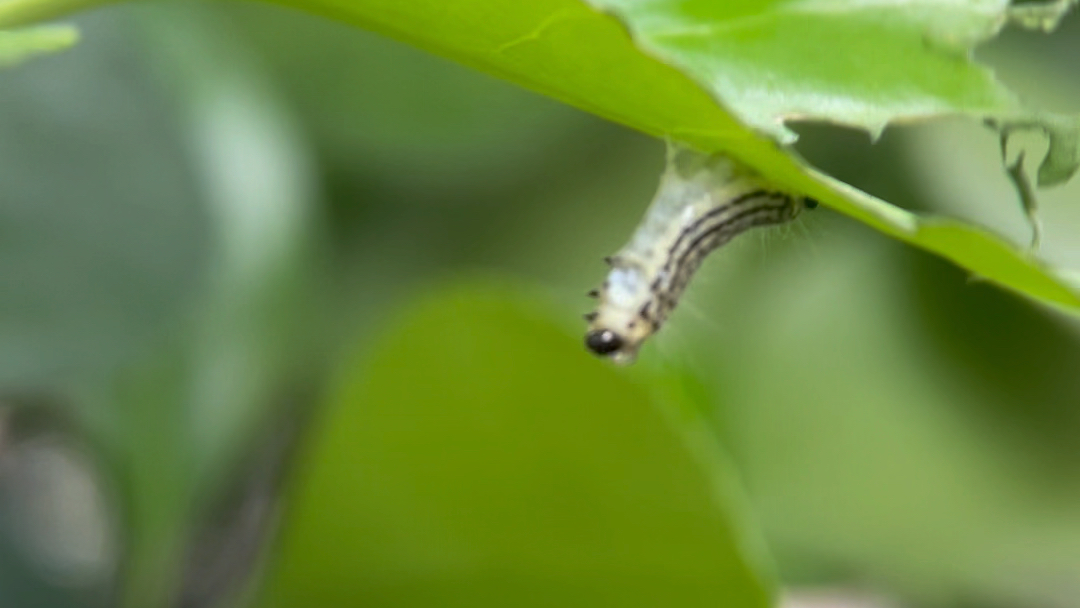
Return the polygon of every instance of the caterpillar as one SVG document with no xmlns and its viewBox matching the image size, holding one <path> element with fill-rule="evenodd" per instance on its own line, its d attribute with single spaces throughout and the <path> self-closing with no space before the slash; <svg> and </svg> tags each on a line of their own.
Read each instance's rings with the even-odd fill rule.
<svg viewBox="0 0 1080 608">
<path fill-rule="evenodd" d="M 674 144 L 669 147 L 667 167 L 645 216 L 627 244 L 613 256 L 605 258 L 611 269 L 600 288 L 590 291 L 588 295 L 598 300 L 598 308 L 584 316 L 589 325 L 584 344 L 592 352 L 621 364 L 631 364 L 643 342 L 658 331 L 675 308 L 695 272 L 708 254 L 741 233 L 753 227 L 785 223 L 795 219 L 802 210 L 817 207 L 816 200 L 778 189 L 749 170 L 724 155 L 707 155 Z"/>
</svg>

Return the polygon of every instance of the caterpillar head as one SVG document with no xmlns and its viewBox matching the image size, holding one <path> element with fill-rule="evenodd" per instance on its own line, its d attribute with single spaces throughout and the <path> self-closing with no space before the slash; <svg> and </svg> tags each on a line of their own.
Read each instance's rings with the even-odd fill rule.
<svg viewBox="0 0 1080 608">
<path fill-rule="evenodd" d="M 649 311 L 653 297 L 646 275 L 642 270 L 634 266 L 618 265 L 610 272 L 601 289 L 589 294 L 599 298 L 599 304 L 595 312 L 587 314 L 586 318 L 590 323 L 585 339 L 585 346 L 596 355 L 606 357 L 619 364 L 628 364 L 633 362 L 641 345 L 656 329 L 656 323 L 649 318 Z"/>
</svg>

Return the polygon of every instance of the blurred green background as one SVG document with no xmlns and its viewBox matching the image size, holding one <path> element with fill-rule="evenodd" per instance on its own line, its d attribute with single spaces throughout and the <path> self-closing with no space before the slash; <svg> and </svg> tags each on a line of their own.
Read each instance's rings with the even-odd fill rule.
<svg viewBox="0 0 1080 608">
<path fill-rule="evenodd" d="M 587 290 L 603 280 L 603 258 L 626 240 L 654 190 L 664 157 L 663 144 L 372 34 L 262 3 L 179 4 L 116 6 L 79 17 L 84 39 L 74 50 L 0 73 L 0 607 L 184 606 L 731 606 L 804 605 L 806 590 L 866 598 L 864 605 L 1080 607 L 1080 322 L 1008 294 L 822 208 L 785 227 L 747 234 L 710 259 L 669 325 L 629 370 L 588 357 L 581 344 Z M 905 207 L 965 218 L 1026 244 L 1030 230 L 1002 170 L 995 135 L 973 123 L 945 121 L 890 131 L 873 147 L 864 134 L 801 124 L 799 153 L 841 179 Z M 1070 58 L 1080 53 L 1080 19 L 1071 18 L 1054 37 L 1010 34 L 980 52 L 1008 82 L 1053 109 L 1074 110 L 1080 89 Z M 1080 184 L 1043 194 L 1043 257 L 1080 270 Z"/>
</svg>

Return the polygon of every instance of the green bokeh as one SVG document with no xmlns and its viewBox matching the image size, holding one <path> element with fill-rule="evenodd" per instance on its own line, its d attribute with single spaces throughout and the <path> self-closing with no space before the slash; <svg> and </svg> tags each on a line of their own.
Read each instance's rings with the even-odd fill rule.
<svg viewBox="0 0 1080 608">
<path fill-rule="evenodd" d="M 375 35 L 277 6 L 223 4 L 115 7 L 79 20 L 84 42 L 72 52 L 42 57 L 5 73 L 0 88 L 0 286 L 0 606 L 481 605 L 760 605 L 782 591 L 817 585 L 868 587 L 913 605 L 1075 606 L 1078 551 L 1080 336 L 1076 323 L 822 208 L 793 225 L 744 235 L 709 259 L 675 314 L 629 371 L 589 358 L 580 344 L 587 290 L 603 280 L 602 257 L 620 248 L 654 191 L 664 156 L 659 142 Z M 1021 248 L 1030 234 L 1001 174 L 994 133 L 958 121 L 887 134 L 875 147 L 860 133 L 799 127 L 806 158 L 875 196 L 984 227 Z M 63 578 L 30 538 L 48 539 L 66 520 L 35 529 L 13 505 L 86 515 L 86 509 L 28 492 L 18 454 L 46 432 L 77 445 L 97 477 L 53 483 L 98 486 L 112 521 L 78 520 L 117 544 L 93 579 Z M 1069 111 L 1076 30 L 1059 37 L 1007 39 L 992 55 L 1009 82 L 1058 110 Z M 1059 266 L 1078 268 L 1076 190 L 1070 184 L 1044 198 L 1044 257 Z M 995 259 L 948 225 L 932 235 L 975 258 Z M 1042 278 L 1004 249 L 993 250 L 1016 283 Z"/>
</svg>

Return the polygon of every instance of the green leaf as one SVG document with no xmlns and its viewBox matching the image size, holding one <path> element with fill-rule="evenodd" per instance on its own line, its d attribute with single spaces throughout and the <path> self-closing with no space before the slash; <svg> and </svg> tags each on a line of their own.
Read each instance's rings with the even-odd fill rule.
<svg viewBox="0 0 1080 608">
<path fill-rule="evenodd" d="M 1055 185 L 1069 179 L 1080 166 L 1080 119 L 1026 110 L 989 69 L 972 60 L 973 47 L 997 34 L 1009 19 L 1029 28 L 1053 29 L 1073 2 L 1068 0 L 1038 6 L 1010 7 L 1007 0 L 983 0 L 959 2 L 839 3 L 828 0 L 764 0 L 721 4 L 704 0 L 586 0 L 601 10 L 614 14 L 624 23 L 641 49 L 689 74 L 750 127 L 788 144 L 796 137 L 784 124 L 793 120 L 817 120 L 863 128 L 876 138 L 889 123 L 953 114 L 989 117 L 988 124 L 999 126 L 1004 142 L 1017 129 L 1041 129 L 1051 143 L 1037 175 L 1039 186 Z M 887 213 L 879 201 L 849 192 L 846 203 L 859 205 L 890 225 L 867 221 L 894 236 L 940 254 L 1001 285 L 1060 304 L 1077 307 L 1076 290 L 1048 272 L 1031 256 L 994 242 L 993 236 L 955 223 L 933 221 L 932 227 L 910 215 Z M 1017 164 L 1010 173 L 1037 237 L 1036 198 Z M 859 218 L 833 196 L 822 198 L 832 206 Z M 768 175 L 784 171 L 778 166 L 752 164 Z M 913 229 L 913 237 L 896 233 Z M 970 255 L 975 250 L 991 256 Z"/>
<path fill-rule="evenodd" d="M 640 48 L 685 72 L 715 95 L 747 125 L 788 144 L 796 138 L 783 124 L 789 120 L 821 120 L 865 128 L 876 137 L 891 121 L 960 112 L 991 113 L 1017 107 L 1015 99 L 987 69 L 969 60 L 970 48 L 998 32 L 1007 0 L 966 0 L 962 2 L 838 2 L 831 0 L 761 0 L 752 2 L 596 0 L 586 0 L 599 9 L 613 14 L 626 24 Z"/>
<path fill-rule="evenodd" d="M 450 5 L 432 0 L 404 4 L 390 0 L 286 0 L 287 4 L 330 15 L 402 39 L 654 135 L 682 141 L 707 151 L 724 151 L 787 187 L 805 192 L 824 203 L 898 239 L 946 257 L 986 279 L 1020 293 L 1069 308 L 1080 309 L 1080 298 L 1072 287 L 1034 257 L 985 231 L 950 220 L 925 220 L 810 169 L 739 121 L 780 134 L 779 118 L 801 116 L 862 125 L 876 132 L 888 119 L 961 112 L 978 114 L 1020 112 L 1013 96 L 968 57 L 971 45 L 994 34 L 1005 21 L 1006 3 L 999 0 L 968 3 L 865 4 L 847 12 L 842 5 L 830 21 L 827 14 L 810 23 L 785 2 L 750 1 L 738 3 L 606 0 L 599 6 L 622 17 L 645 53 L 601 15 L 589 11 L 577 0 L 539 0 L 523 3 L 494 0 L 467 0 Z M 720 34 L 726 31 L 715 22 L 726 14 L 773 24 L 738 38 L 706 37 L 695 47 L 666 40 L 661 34 L 678 25 Z M 735 110 L 738 120 L 715 103 L 716 97 Z M 735 48 L 748 64 L 721 53 Z M 652 58 L 656 56 L 685 71 L 685 75 Z M 793 86 L 815 87 L 795 95 Z M 801 79 L 796 72 L 805 68 L 809 74 Z M 825 3 L 800 3 L 822 9 Z M 672 53 L 663 55 L 653 43 Z"/>
<path fill-rule="evenodd" d="M 344 367 L 325 419 L 318 424 L 297 472 L 276 564 L 272 566 L 263 606 L 672 606 L 761 607 L 770 605 L 770 586 L 748 562 L 746 536 L 716 486 L 735 487 L 730 480 L 705 467 L 640 385 L 585 353 L 577 336 L 569 337 L 520 296 L 508 290 L 468 285 L 427 297 L 390 328 L 371 355 Z"/>
<path fill-rule="evenodd" d="M 1038 185 L 1049 186 L 1068 181 L 1080 166 L 1080 118 L 1027 110 L 990 70 L 972 60 L 973 47 L 995 36 L 1008 21 L 1030 29 L 1053 30 L 1076 0 L 1009 6 L 1008 0 L 979 0 L 959 2 L 838 3 L 831 0 L 764 0 L 738 3 L 617 0 L 585 0 L 600 9 L 620 17 L 642 49 L 687 73 L 726 105 L 743 123 L 784 143 L 793 143 L 796 137 L 784 124 L 789 121 L 816 120 L 864 128 L 876 139 L 889 123 L 953 114 L 989 117 L 1005 138 L 1018 129 L 1042 130 L 1051 144 L 1038 171 Z M 1025 209 L 1034 208 L 1022 199 Z"/>
<path fill-rule="evenodd" d="M 63 50 L 75 44 L 78 40 L 78 31 L 72 26 L 43 26 L 11 31 L 0 31 L 0 68 L 6 68 L 19 64 L 34 56 Z"/>
<path fill-rule="evenodd" d="M 827 0 L 742 0 L 736 3 L 707 0 L 594 0 L 595 6 L 616 15 L 619 20 L 593 10 L 581 0 L 461 0 L 449 3 L 438 0 L 277 0 L 282 4 L 329 16 L 386 34 L 506 79 L 604 117 L 654 135 L 680 141 L 708 152 L 725 152 L 787 188 L 800 191 L 895 238 L 950 259 L 978 275 L 1016 292 L 1079 311 L 1077 291 L 1029 253 L 987 232 L 958 222 L 923 219 L 812 170 L 760 132 L 790 140 L 780 120 L 810 118 L 862 126 L 875 133 L 889 121 L 962 113 L 984 118 L 1025 113 L 1011 94 L 970 57 L 972 46 L 996 34 L 1005 23 L 1052 24 L 1069 3 L 1057 2 L 1028 16 L 1011 10 L 1006 0 L 957 0 L 949 2 L 834 2 Z M 0 26 L 17 25 L 55 15 L 90 0 L 10 0 L 0 6 Z M 1055 154 L 1050 175 L 1061 175 L 1068 163 Z"/>
</svg>

